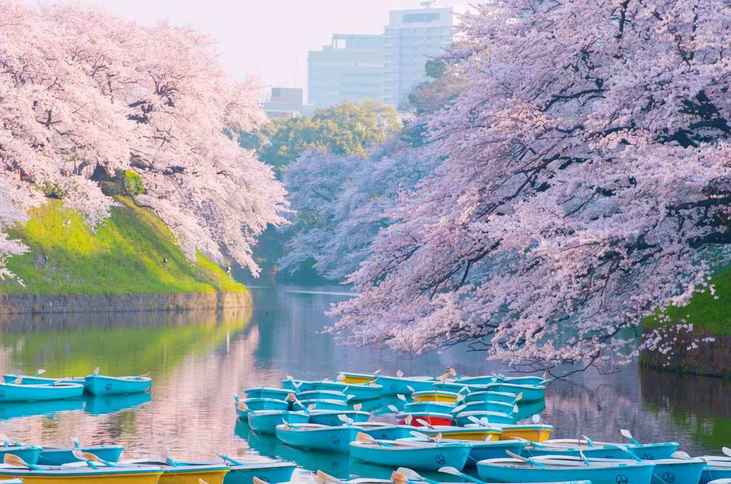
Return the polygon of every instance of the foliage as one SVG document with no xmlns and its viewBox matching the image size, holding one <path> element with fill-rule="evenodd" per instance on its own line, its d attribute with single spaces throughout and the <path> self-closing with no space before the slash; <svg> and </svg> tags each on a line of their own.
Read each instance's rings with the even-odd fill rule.
<svg viewBox="0 0 731 484">
<path fill-rule="evenodd" d="M 491 356 L 542 367 L 571 363 L 607 365 L 628 362 L 639 350 L 634 339 L 623 336 L 646 316 L 670 304 L 684 305 L 696 290 L 708 288 L 709 268 L 703 256 L 708 247 L 726 247 L 731 240 L 727 224 L 731 194 L 728 87 L 731 71 L 726 51 L 731 37 L 731 6 L 721 0 L 581 1 L 499 0 L 463 18 L 461 41 L 452 55 L 466 87 L 448 108 L 429 116 L 432 156 L 446 160 L 408 197 L 403 197 L 393 216 L 398 222 L 381 231 L 373 245 L 373 253 L 350 278 L 360 295 L 337 306 L 334 330 L 360 344 L 381 343 L 403 350 L 422 351 L 461 341 L 489 350 Z"/>
<path fill-rule="evenodd" d="M 126 195 L 133 196 L 141 195 L 145 192 L 144 183 L 142 177 L 137 173 L 133 170 L 124 170 L 121 174 L 122 181 L 124 189 Z"/>
<path fill-rule="evenodd" d="M 261 160 L 283 172 L 284 168 L 306 151 L 317 150 L 343 156 L 366 156 L 369 149 L 383 143 L 401 128 L 400 117 L 394 108 L 375 102 L 365 102 L 360 104 L 348 103 L 318 111 L 311 117 L 304 117 L 276 120 L 266 126 L 258 133 L 244 133 L 241 142 L 246 146 L 257 149 Z"/>
<path fill-rule="evenodd" d="M 269 224 L 284 224 L 285 194 L 270 168 L 258 161 L 250 151 L 242 150 L 227 133 L 253 130 L 265 119 L 257 104 L 257 87 L 250 83 L 234 84 L 226 76 L 209 39 L 193 31 L 164 24 L 149 28 L 78 6 L 53 5 L 33 7 L 14 0 L 0 3 L 0 125 L 0 231 L 24 219 L 29 208 L 41 206 L 49 197 L 62 198 L 66 207 L 79 210 L 93 227 L 107 218 L 115 200 L 102 192 L 100 180 L 112 178 L 117 171 L 134 170 L 142 179 L 145 192 L 136 199 L 152 209 L 171 229 L 191 260 L 200 251 L 220 261 L 227 255 L 256 274 L 259 270 L 251 255 L 251 245 Z M 0 235 L 1 258 L 24 251 L 23 246 Z M 50 193 L 41 187 L 55 187 Z"/>
<path fill-rule="evenodd" d="M 7 262 L 8 267 L 23 280 L 24 286 L 13 280 L 0 281 L 0 293 L 67 294 L 142 294 L 232 292 L 241 292 L 246 289 L 203 255 L 198 253 L 195 264 L 189 260 L 178 245 L 170 229 L 151 211 L 138 207 L 130 199 L 119 199 L 122 205 L 112 208 L 110 216 L 93 231 L 78 210 L 66 208 L 58 200 L 30 210 L 30 218 L 25 224 L 10 229 L 10 235 L 21 240 L 30 249 L 26 254 L 12 256 Z"/>
</svg>

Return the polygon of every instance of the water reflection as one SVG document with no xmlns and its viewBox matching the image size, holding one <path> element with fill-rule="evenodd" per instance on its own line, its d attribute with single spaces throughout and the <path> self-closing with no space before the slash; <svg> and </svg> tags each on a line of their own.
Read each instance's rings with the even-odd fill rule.
<svg viewBox="0 0 731 484">
<path fill-rule="evenodd" d="M 340 288 L 309 289 L 254 289 L 254 314 L 238 311 L 220 313 L 208 312 L 69 315 L 0 321 L 0 372 L 31 372 L 44 367 L 51 376 L 87 374 L 97 366 L 112 374 L 150 373 L 155 380 L 150 402 L 145 396 L 44 403 L 42 408 L 19 405 L 0 407 L 1 431 L 22 440 L 44 444 L 68 444 L 75 435 L 88 444 L 119 442 L 128 448 L 128 456 L 158 455 L 164 448 L 181 458 L 213 458 L 218 452 L 237 456 L 247 452 L 247 442 L 233 433 L 236 419 L 231 395 L 251 385 L 277 385 L 288 373 L 306 379 L 333 377 L 340 369 L 403 371 L 409 374 L 438 374 L 451 365 L 464 375 L 506 370 L 484 360 L 484 355 L 456 347 L 446 351 L 413 357 L 385 350 L 342 347 L 321 331 L 328 322 L 324 314 L 330 304 L 349 296 Z M 678 440 L 692 453 L 716 452 L 718 446 L 731 440 L 730 382 L 654 373 L 634 366 L 612 375 L 586 373 L 548 388 L 544 418 L 558 427 L 557 436 L 570 437 L 586 434 L 598 439 L 619 439 L 618 428 L 629 428 L 642 440 Z M 296 459 L 340 477 L 354 470 L 343 456 L 311 456 L 264 437 L 251 443 L 263 453 Z"/>
</svg>

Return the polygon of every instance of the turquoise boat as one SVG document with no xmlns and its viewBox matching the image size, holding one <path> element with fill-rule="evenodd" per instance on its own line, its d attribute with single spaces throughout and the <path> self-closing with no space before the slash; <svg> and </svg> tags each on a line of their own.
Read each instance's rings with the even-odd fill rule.
<svg viewBox="0 0 731 484">
<path fill-rule="evenodd" d="M 414 427 L 409 426 L 378 422 L 363 422 L 353 424 L 353 426 L 358 428 L 362 432 L 372 437 L 377 440 L 395 440 L 410 437 Z"/>
<path fill-rule="evenodd" d="M 37 464 L 42 450 L 41 446 L 25 445 L 18 443 L 10 443 L 6 445 L 0 445 L 0 464 L 4 459 L 6 454 L 10 454 L 15 455 L 31 465 Z"/>
<path fill-rule="evenodd" d="M 261 387 L 257 387 L 253 388 L 245 389 L 245 394 L 247 398 L 266 398 L 280 400 L 288 400 L 293 392 L 288 389 L 277 388 Z"/>
<path fill-rule="evenodd" d="M 315 410 L 310 412 L 309 423 L 324 425 L 337 426 L 344 424 L 343 418 L 351 422 L 358 423 L 367 422 L 370 417 L 370 413 L 361 411 L 349 410 L 344 411 L 332 410 Z"/>
<path fill-rule="evenodd" d="M 471 390 L 469 385 L 462 384 L 454 382 L 438 382 L 433 385 L 433 390 L 438 391 L 442 391 L 455 393 L 462 394 L 468 394 Z"/>
<path fill-rule="evenodd" d="M 497 441 L 475 442 L 469 442 L 470 448 L 470 456 L 468 464 L 475 465 L 477 462 L 488 459 L 505 458 L 509 457 L 508 452 L 520 455 L 527 444 L 527 441 L 515 440 L 501 440 Z"/>
<path fill-rule="evenodd" d="M 349 446 L 350 442 L 354 441 L 359 431 L 356 427 L 347 425 L 333 426 L 305 423 L 307 424 L 285 424 L 276 425 L 276 437 L 282 442 L 293 447 L 328 452 L 345 453 L 349 452 Z"/>
<path fill-rule="evenodd" d="M 314 390 L 314 381 L 298 380 L 289 377 L 281 380 L 281 388 L 287 390 L 296 392 L 301 391 L 305 391 Z"/>
<path fill-rule="evenodd" d="M 5 383 L 40 385 L 46 384 L 47 385 L 53 384 L 57 382 L 69 383 L 84 384 L 84 377 L 69 377 L 53 378 L 37 376 L 9 374 L 6 374 L 2 377 Z"/>
<path fill-rule="evenodd" d="M 727 478 L 729 479 L 720 479 L 714 480 L 709 482 L 709 484 L 731 484 L 731 478 Z"/>
<path fill-rule="evenodd" d="M 108 483 L 113 484 L 157 484 L 163 472 L 159 466 L 136 465 L 112 466 L 81 465 L 38 467 L 28 467 L 17 465 L 0 464 L 0 479 L 9 478 L 21 478 L 24 484 L 62 484 L 78 482 L 92 482 L 98 484 Z"/>
<path fill-rule="evenodd" d="M 350 397 L 344 393 L 340 391 L 326 390 L 310 390 L 308 391 L 298 392 L 297 397 L 300 401 L 313 400 L 335 400 L 343 402 L 347 402 Z"/>
<path fill-rule="evenodd" d="M 141 406 L 151 401 L 152 397 L 150 393 L 138 393 L 136 394 L 100 396 L 98 397 L 85 395 L 85 401 L 84 408 L 85 412 L 94 415 L 111 414 Z"/>
<path fill-rule="evenodd" d="M 36 384 L 28 384 L 0 383 L 0 402 L 32 402 L 65 399 L 75 399 L 82 397 L 84 390 L 84 386 L 72 383 Z"/>
<path fill-rule="evenodd" d="M 84 389 L 88 393 L 95 396 L 114 395 L 145 393 L 151 390 L 152 381 L 149 377 L 139 376 L 131 376 L 115 377 L 95 374 L 85 377 Z"/>
<path fill-rule="evenodd" d="M 102 460 L 108 462 L 118 462 L 124 450 L 124 446 L 112 445 L 94 446 L 82 447 L 78 449 L 72 448 L 65 448 L 43 447 L 37 461 L 38 465 L 57 466 L 80 461 L 74 455 L 74 450 L 79 450 L 93 454 Z"/>
<path fill-rule="evenodd" d="M 713 456 L 704 456 L 700 458 L 706 462 L 706 466 L 701 474 L 700 484 L 706 484 L 713 481 L 731 479 L 731 457 Z"/>
<path fill-rule="evenodd" d="M 581 480 L 587 480 L 594 484 L 652 484 L 654 465 L 648 461 L 641 462 L 625 460 L 584 461 L 580 459 L 566 458 L 539 457 L 531 459 L 503 458 L 482 460 L 476 463 L 479 478 L 488 482 L 513 482 L 530 483 Z"/>
<path fill-rule="evenodd" d="M 545 397 L 545 386 L 541 385 L 526 385 L 507 383 L 495 383 L 484 386 L 486 391 L 491 391 L 518 394 L 522 394 L 522 400 L 529 401 L 543 400 Z"/>
<path fill-rule="evenodd" d="M 552 439 L 545 441 L 541 444 L 527 450 L 533 455 L 579 455 L 579 449 L 588 457 L 619 459 L 626 459 L 632 457 L 637 457 L 644 460 L 650 460 L 669 459 L 679 449 L 680 444 L 676 442 L 641 443 L 636 440 L 630 443 L 613 443 L 589 441 L 582 439 Z"/>
<path fill-rule="evenodd" d="M 689 459 L 661 459 L 651 461 L 654 465 L 653 475 L 656 482 L 663 483 L 698 483 L 706 467 L 706 463 L 703 459 L 697 458 Z"/>
<path fill-rule="evenodd" d="M 480 402 L 485 401 L 500 402 L 512 405 L 517 403 L 517 394 L 508 392 L 486 391 L 482 391 L 467 393 L 464 398 L 464 403 Z"/>
<path fill-rule="evenodd" d="M 469 444 L 457 442 L 417 442 L 405 440 L 398 440 L 394 441 L 378 440 L 366 441 L 356 440 L 350 444 L 350 453 L 352 458 L 369 463 L 393 467 L 407 466 L 416 470 L 434 471 L 446 466 L 453 467 L 460 470 L 464 468 L 471 450 Z"/>
<path fill-rule="evenodd" d="M 501 379 L 496 375 L 483 375 L 481 376 L 463 377 L 455 379 L 454 383 L 465 385 L 485 385 L 497 383 L 501 382 Z"/>
<path fill-rule="evenodd" d="M 308 399 L 295 402 L 295 407 L 298 403 L 305 409 L 312 411 L 317 410 L 333 410 L 338 411 L 351 409 L 346 402 L 341 400 L 321 399 Z"/>
<path fill-rule="evenodd" d="M 471 411 L 469 412 L 462 412 L 457 414 L 455 418 L 455 424 L 458 426 L 466 426 L 474 423 L 473 418 L 484 422 L 485 421 L 490 424 L 501 425 L 510 425 L 516 423 L 515 414 L 508 414 L 500 412 L 486 411 Z"/>
<path fill-rule="evenodd" d="M 249 411 L 270 410 L 289 410 L 290 406 L 289 402 L 282 400 L 267 398 L 248 398 L 239 403 L 239 410 L 248 409 Z"/>
<path fill-rule="evenodd" d="M 309 415 L 304 412 L 269 410 L 263 410 L 261 411 L 252 411 L 248 413 L 247 420 L 249 428 L 255 432 L 266 434 L 275 434 L 276 426 L 284 422 L 291 424 L 301 424 L 308 423 L 309 419 Z"/>
<path fill-rule="evenodd" d="M 346 384 L 341 382 L 325 381 L 318 381 L 316 382 L 312 382 L 310 390 L 314 390 L 337 391 L 348 395 L 357 400 L 368 400 L 378 398 L 382 395 L 383 390 L 382 386 L 374 383 L 366 384 Z M 303 389 L 300 391 L 307 391 Z"/>
<path fill-rule="evenodd" d="M 463 404 L 453 408 L 451 412 L 456 413 L 481 411 L 496 412 L 509 415 L 518 413 L 518 409 L 516 405 L 507 403 L 491 401 L 476 401 Z"/>
<path fill-rule="evenodd" d="M 381 385 L 383 389 L 383 395 L 404 394 L 406 395 L 416 391 L 426 391 L 433 390 L 434 386 L 437 382 L 432 377 L 410 377 L 388 376 L 380 375 L 376 377 L 376 384 Z"/>
<path fill-rule="evenodd" d="M 448 414 L 453 411 L 453 406 L 448 404 L 432 402 L 413 402 L 405 405 L 403 411 L 407 413 L 437 413 Z"/>
<path fill-rule="evenodd" d="M 293 473 L 297 466 L 295 463 L 278 460 L 272 460 L 259 458 L 255 459 L 235 460 L 228 457 L 223 457 L 229 467 L 229 471 L 224 478 L 223 484 L 253 484 L 254 478 L 269 483 L 281 483 L 290 482 Z"/>
</svg>

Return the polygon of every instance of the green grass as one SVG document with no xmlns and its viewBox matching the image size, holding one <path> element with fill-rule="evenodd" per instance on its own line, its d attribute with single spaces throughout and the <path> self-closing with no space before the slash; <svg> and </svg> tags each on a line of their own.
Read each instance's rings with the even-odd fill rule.
<svg viewBox="0 0 731 484">
<path fill-rule="evenodd" d="M 683 320 L 693 324 L 696 328 L 704 330 L 710 334 L 717 336 L 731 336 L 731 266 L 714 275 L 713 280 L 716 291 L 717 299 L 707 291 L 696 293 L 688 305 L 682 307 L 672 306 L 666 309 L 665 313 L 673 323 Z M 644 320 L 644 326 L 651 329 L 663 324 L 657 317 Z"/>
<path fill-rule="evenodd" d="M 11 257 L 6 265 L 23 280 L 25 287 L 12 280 L 0 281 L 0 293 L 21 294 L 28 293 L 46 295 L 104 295 L 232 292 L 244 292 L 247 288 L 234 280 L 210 259 L 198 254 L 195 262 L 191 262 L 181 250 L 169 228 L 151 211 L 136 206 L 131 199 L 119 197 L 120 206 L 113 208 L 110 216 L 93 231 L 78 212 L 66 208 L 58 201 L 52 201 L 42 207 L 30 210 L 28 222 L 9 231 L 10 236 L 21 240 L 31 249 L 28 253 Z"/>
</svg>

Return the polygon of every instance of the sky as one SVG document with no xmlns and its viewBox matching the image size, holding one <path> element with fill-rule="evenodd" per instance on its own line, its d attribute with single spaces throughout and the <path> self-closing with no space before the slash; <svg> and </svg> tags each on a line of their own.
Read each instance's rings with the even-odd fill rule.
<svg viewBox="0 0 731 484">
<path fill-rule="evenodd" d="M 388 20 L 388 10 L 419 7 L 420 0 L 79 0 L 81 4 L 95 5 L 111 13 L 129 18 L 144 24 L 154 24 L 163 20 L 175 25 L 191 27 L 209 34 L 217 42 L 223 64 L 231 75 L 239 79 L 254 77 L 265 86 L 290 87 L 307 87 L 307 51 L 318 49 L 329 42 L 333 33 L 381 33 Z M 439 0 L 436 4 L 440 6 L 462 6 L 469 0 Z M 54 0 L 35 0 L 46 3 Z"/>
</svg>

